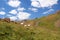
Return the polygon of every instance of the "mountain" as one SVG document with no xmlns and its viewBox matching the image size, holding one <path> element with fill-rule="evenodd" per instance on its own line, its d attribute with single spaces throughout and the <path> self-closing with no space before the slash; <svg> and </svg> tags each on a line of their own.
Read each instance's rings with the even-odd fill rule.
<svg viewBox="0 0 60 40">
<path fill-rule="evenodd" d="M 41 18 L 37 18 L 33 20 L 29 20 L 19 21 L 18 22 L 14 21 L 10 21 L 10 19 L 9 18 L 1 19 L 0 20 L 0 40 L 60 40 L 60 11 L 57 11 L 56 13 L 46 16 L 45 16 Z"/>
</svg>

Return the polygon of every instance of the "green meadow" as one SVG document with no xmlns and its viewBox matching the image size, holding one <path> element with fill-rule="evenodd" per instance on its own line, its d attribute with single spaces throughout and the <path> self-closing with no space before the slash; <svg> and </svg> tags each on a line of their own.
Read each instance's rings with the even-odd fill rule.
<svg viewBox="0 0 60 40">
<path fill-rule="evenodd" d="M 8 21 L 3 19 L 0 19 L 0 40 L 60 40 L 60 11 L 57 12 L 53 14 L 39 18 L 37 18 L 33 20 L 26 20 L 23 25 L 20 24 L 21 23 L 20 21 L 19 22 L 9 21 L 9 20 Z M 27 25 L 30 24 L 30 26 L 24 26 L 24 25 Z M 9 21 L 9 22 L 8 22 Z"/>
</svg>

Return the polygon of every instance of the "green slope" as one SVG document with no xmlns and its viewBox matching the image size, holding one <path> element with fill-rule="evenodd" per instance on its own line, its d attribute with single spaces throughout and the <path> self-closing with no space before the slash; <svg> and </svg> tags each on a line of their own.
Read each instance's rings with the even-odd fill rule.
<svg viewBox="0 0 60 40">
<path fill-rule="evenodd" d="M 57 28 L 60 28 L 60 11 L 59 11 L 54 14 L 50 15 L 46 17 L 44 17 L 40 19 L 38 20 L 40 20 L 39 25 L 39 26 L 44 27 L 51 29 L 53 29 L 53 30 Z"/>
<path fill-rule="evenodd" d="M 16 22 L 6 22 L 6 21 L 2 19 L 1 21 L 0 19 L 0 40 L 60 40 L 60 11 L 59 11 L 54 14 L 50 15 L 46 17 L 44 17 L 37 19 L 33 20 L 29 20 L 25 21 L 25 24 L 30 24 L 32 25 L 28 27 L 28 26 L 21 25 L 20 23 Z"/>
</svg>

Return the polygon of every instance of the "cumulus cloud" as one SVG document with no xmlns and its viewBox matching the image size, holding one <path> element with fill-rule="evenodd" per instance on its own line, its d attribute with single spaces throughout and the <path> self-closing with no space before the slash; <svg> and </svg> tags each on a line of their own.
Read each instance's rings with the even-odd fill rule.
<svg viewBox="0 0 60 40">
<path fill-rule="evenodd" d="M 34 7 L 38 7 L 39 9 L 40 6 L 39 2 L 35 1 L 32 1 L 31 5 Z"/>
<path fill-rule="evenodd" d="M 16 10 L 12 10 L 8 13 L 15 14 L 17 14 L 17 11 Z"/>
<path fill-rule="evenodd" d="M 36 8 L 43 7 L 41 8 L 46 7 L 51 7 L 55 4 L 57 4 L 58 0 L 31 0 L 31 5 L 34 7 L 38 7 Z"/>
<path fill-rule="evenodd" d="M 10 17 L 9 17 L 11 21 L 13 21 L 17 20 L 17 17 L 16 16 L 12 16 Z"/>
<path fill-rule="evenodd" d="M 8 17 L 12 20 L 10 21 L 21 20 L 29 19 L 29 18 L 31 14 L 30 13 L 21 11 L 17 12 L 17 10 L 12 10 L 8 13 L 14 14 L 13 15 L 8 15 Z M 13 16 L 15 13 L 17 15 Z"/>
<path fill-rule="evenodd" d="M 4 11 L 0 11 L 0 15 L 5 15 L 6 13 Z"/>
<path fill-rule="evenodd" d="M 30 14 L 26 12 L 19 12 L 19 14 L 17 14 L 17 18 L 18 16 L 19 20 L 22 20 L 29 19 L 29 18 L 31 14 Z"/>
<path fill-rule="evenodd" d="M 39 10 L 36 8 L 27 8 L 30 10 L 34 12 L 37 12 Z"/>
<path fill-rule="evenodd" d="M 22 7 L 23 8 L 19 7 L 18 6 L 17 11 L 22 11 L 26 10 L 26 9 Z"/>
<path fill-rule="evenodd" d="M 50 9 L 47 11 L 43 12 L 43 14 L 48 14 L 50 12 L 54 11 L 54 9 Z"/>
<path fill-rule="evenodd" d="M 13 21 L 18 20 L 22 20 L 29 19 L 29 18 L 31 14 L 27 12 L 24 12 L 25 9 L 26 11 L 26 9 L 22 7 L 23 8 L 19 7 L 17 8 L 8 12 L 11 14 L 14 14 L 12 15 L 6 15 Z M 16 16 L 13 16 L 14 15 Z"/>
<path fill-rule="evenodd" d="M 17 7 L 22 3 L 18 0 L 9 0 L 8 3 L 9 6 L 13 7 Z"/>
</svg>

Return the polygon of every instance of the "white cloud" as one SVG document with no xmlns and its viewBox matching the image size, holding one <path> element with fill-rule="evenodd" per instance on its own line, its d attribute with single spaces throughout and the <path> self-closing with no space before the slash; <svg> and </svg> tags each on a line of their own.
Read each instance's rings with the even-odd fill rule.
<svg viewBox="0 0 60 40">
<path fill-rule="evenodd" d="M 17 11 L 23 11 L 27 9 L 23 8 L 19 7 L 18 6 Z"/>
<path fill-rule="evenodd" d="M 9 17 L 11 21 L 13 21 L 17 20 L 17 17 L 16 16 L 12 16 L 10 17 Z"/>
<path fill-rule="evenodd" d="M 55 4 L 57 4 L 58 0 L 31 0 L 31 5 L 34 7 L 38 7 L 36 8 L 43 7 L 41 8 L 46 7 L 51 7 Z"/>
<path fill-rule="evenodd" d="M 37 12 L 39 10 L 36 8 L 27 8 L 30 10 L 34 12 Z"/>
<path fill-rule="evenodd" d="M 29 19 L 29 18 L 31 14 L 27 13 L 28 12 L 24 12 L 22 11 L 26 9 L 24 8 L 19 8 L 15 10 L 12 10 L 8 13 L 14 14 L 12 15 L 6 15 L 13 21 L 18 20 L 22 20 Z M 15 13 L 15 16 L 12 16 L 14 15 Z"/>
<path fill-rule="evenodd" d="M 19 14 L 17 14 L 17 18 L 18 16 L 19 20 L 22 20 L 29 19 L 29 18 L 31 14 L 30 14 L 26 12 L 19 12 Z"/>
<path fill-rule="evenodd" d="M 13 7 L 17 7 L 22 3 L 18 0 L 9 0 L 8 3 L 9 6 Z"/>
<path fill-rule="evenodd" d="M 35 1 L 34 1 L 30 4 L 34 7 L 38 7 L 39 9 L 40 5 L 39 2 Z"/>
<path fill-rule="evenodd" d="M 21 20 L 29 19 L 29 18 L 31 14 L 30 14 L 26 12 L 18 12 L 17 15 L 13 16 L 12 15 L 8 15 L 8 17 L 12 20 L 10 21 Z"/>
<path fill-rule="evenodd" d="M 12 10 L 8 13 L 15 14 L 17 14 L 17 11 L 16 10 Z"/>
<path fill-rule="evenodd" d="M 43 14 L 48 14 L 50 12 L 54 11 L 54 9 L 50 9 L 47 11 L 43 12 Z"/>
<path fill-rule="evenodd" d="M 4 11 L 0 11 L 0 15 L 5 15 L 6 13 Z"/>
</svg>

